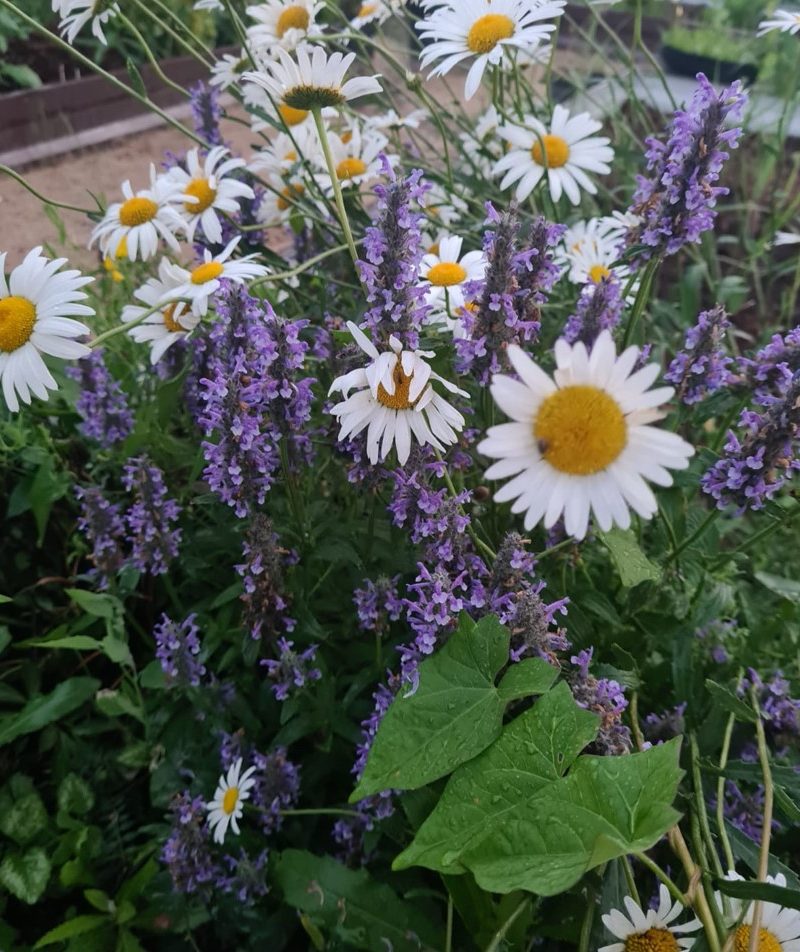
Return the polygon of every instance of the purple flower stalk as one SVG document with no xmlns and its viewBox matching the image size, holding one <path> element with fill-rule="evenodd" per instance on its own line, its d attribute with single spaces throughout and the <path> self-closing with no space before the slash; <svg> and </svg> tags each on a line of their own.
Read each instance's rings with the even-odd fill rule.
<svg viewBox="0 0 800 952">
<path fill-rule="evenodd" d="M 219 89 L 200 81 L 190 88 L 190 106 L 196 133 L 211 147 L 224 144 L 220 129 L 220 122 L 222 113 L 219 103 Z"/>
<path fill-rule="evenodd" d="M 750 668 L 739 689 L 739 694 L 744 697 L 748 695 L 751 687 L 755 687 L 759 700 L 759 705 L 771 738 L 783 743 L 800 735 L 800 700 L 790 697 L 790 684 L 781 671 L 776 671 L 770 680 L 764 681 L 754 669 Z"/>
<path fill-rule="evenodd" d="M 607 278 L 603 278 L 595 284 L 589 284 L 582 289 L 575 311 L 567 320 L 563 336 L 570 344 L 582 341 L 590 351 L 602 330 L 613 331 L 620 322 L 624 305 L 620 281 L 612 275 Z"/>
<path fill-rule="evenodd" d="M 512 635 L 510 657 L 513 662 L 517 662 L 528 656 L 535 656 L 558 666 L 557 652 L 568 651 L 571 646 L 564 629 L 559 627 L 552 629 L 556 614 L 567 614 L 568 598 L 559 599 L 547 604 L 540 595 L 546 585 L 542 580 L 535 585 L 530 585 L 515 596 L 513 607 L 502 620 L 509 626 Z"/>
<path fill-rule="evenodd" d="M 684 717 L 687 706 L 685 701 L 676 706 L 661 713 L 651 713 L 646 716 L 643 723 L 643 732 L 648 741 L 652 743 L 657 743 L 665 741 L 684 733 L 685 727 Z"/>
<path fill-rule="evenodd" d="M 269 676 L 274 682 L 272 689 L 277 700 L 283 701 L 311 682 L 321 680 L 322 674 L 320 670 L 312 666 L 316 658 L 317 645 L 313 645 L 299 653 L 294 650 L 294 643 L 282 637 L 277 642 L 280 653 L 278 660 L 266 659 L 261 662 L 267 669 Z"/>
<path fill-rule="evenodd" d="M 149 461 L 145 455 L 130 460 L 124 465 L 122 481 L 126 489 L 134 495 L 134 501 L 124 516 L 132 551 L 130 560 L 137 569 L 155 575 L 165 574 L 169 564 L 177 555 L 182 531 L 173 525 L 179 518 L 181 508 L 174 499 L 168 498 L 163 472 Z"/>
<path fill-rule="evenodd" d="M 425 302 L 425 288 L 418 283 L 418 270 L 423 255 L 420 226 L 423 216 L 418 209 L 420 201 L 431 187 L 422 180 L 422 172 L 416 169 L 407 178 L 397 179 L 388 162 L 384 161 L 383 173 L 389 178 L 388 184 L 376 186 L 375 190 L 378 200 L 376 224 L 366 230 L 364 245 L 365 260 L 358 262 L 359 273 L 366 289 L 366 300 L 370 306 L 364 315 L 364 320 L 371 333 L 372 340 L 379 349 L 386 345 L 391 334 L 398 337 L 407 348 L 418 347 L 419 331 L 430 309 Z"/>
<path fill-rule="evenodd" d="M 576 669 L 567 675 L 576 704 L 599 715 L 601 720 L 599 732 L 592 746 L 596 753 L 613 756 L 629 753 L 631 748 L 631 739 L 629 729 L 622 724 L 622 716 L 628 705 L 622 686 L 616 680 L 595 677 L 589 671 L 594 649 L 590 648 L 569 659 Z"/>
<path fill-rule="evenodd" d="M 353 599 L 356 606 L 360 629 L 375 632 L 381 635 L 387 631 L 390 621 L 397 621 L 402 614 L 403 602 L 398 593 L 399 574 L 392 578 L 382 577 L 375 581 L 365 580 L 362 588 L 355 589 Z"/>
<path fill-rule="evenodd" d="M 630 229 L 627 237 L 628 247 L 644 245 L 645 249 L 637 249 L 635 259 L 642 263 L 655 256 L 674 254 L 686 244 L 699 242 L 701 234 L 713 227 L 716 215 L 715 207 L 718 197 L 728 194 L 728 188 L 714 185 L 729 154 L 725 149 L 736 148 L 741 132 L 741 127 L 726 128 L 727 124 L 740 121 L 748 98 L 738 80 L 718 95 L 706 76 L 699 72 L 697 79 L 699 85 L 687 107 L 675 112 L 672 127 L 666 143 L 652 137 L 647 139 L 647 167 L 650 176 L 639 176 L 631 211 L 640 221 Z"/>
<path fill-rule="evenodd" d="M 208 898 L 222 870 L 211 850 L 211 836 L 207 823 L 207 811 L 202 797 L 193 798 L 187 791 L 174 798 L 172 806 L 172 830 L 162 850 L 161 860 L 167 867 L 171 876 L 174 889 L 178 892 L 190 895 L 197 894 Z"/>
<path fill-rule="evenodd" d="M 201 644 L 198 636 L 199 630 L 195 622 L 196 616 L 193 612 L 180 623 L 173 621 L 164 613 L 153 632 L 156 643 L 156 658 L 160 662 L 168 687 L 197 687 L 201 684 L 206 671 L 199 659 Z"/>
<path fill-rule="evenodd" d="M 293 554 L 280 547 L 278 537 L 273 530 L 271 521 L 264 515 L 259 513 L 251 520 L 243 546 L 244 562 L 236 566 L 237 573 L 243 578 L 244 593 L 242 597 L 244 625 L 255 640 L 265 635 L 272 638 L 280 631 L 291 632 L 295 625 L 294 619 L 287 615 L 288 603 L 283 591 L 283 565 L 293 559 Z"/>
<path fill-rule="evenodd" d="M 134 418 L 128 406 L 126 395 L 106 366 L 103 349 L 95 349 L 87 356 L 78 361 L 76 366 L 67 368 L 67 375 L 81 385 L 76 408 L 83 421 L 79 426 L 79 431 L 86 437 L 97 442 L 106 449 L 125 439 L 133 430 Z"/>
<path fill-rule="evenodd" d="M 774 334 L 769 343 L 757 352 L 754 358 L 741 358 L 739 362 L 741 370 L 755 389 L 754 401 L 760 405 L 767 406 L 772 403 L 775 397 L 784 394 L 791 384 L 794 377 L 800 370 L 800 327 L 795 327 L 784 335 Z"/>
<path fill-rule="evenodd" d="M 268 850 L 263 850 L 253 859 L 245 850 L 240 849 L 237 855 L 226 854 L 223 858 L 224 871 L 218 876 L 216 884 L 220 892 L 234 897 L 238 903 L 244 906 L 252 906 L 259 899 L 263 897 L 270 891 L 265 879 L 268 860 Z"/>
<path fill-rule="evenodd" d="M 733 504 L 739 514 L 764 507 L 800 467 L 800 462 L 795 455 L 795 446 L 800 426 L 800 372 L 793 379 L 782 398 L 776 398 L 761 414 L 752 409 L 743 411 L 739 422 L 745 431 L 741 439 L 730 430 L 724 449 L 725 454 L 702 478 L 702 489 L 715 498 L 720 509 Z"/>
<path fill-rule="evenodd" d="M 665 379 L 675 385 L 678 399 L 688 405 L 698 403 L 710 394 L 731 384 L 733 376 L 729 368 L 733 361 L 724 353 L 723 344 L 730 322 L 724 308 L 718 305 L 714 308 L 700 313 L 696 324 L 687 331 L 683 350 L 677 353 L 665 375 Z"/>
<path fill-rule="evenodd" d="M 99 488 L 76 486 L 75 491 L 81 507 L 81 514 L 78 520 L 78 527 L 92 547 L 91 559 L 95 567 L 94 571 L 101 589 L 107 589 L 110 579 L 126 564 L 121 542 L 125 535 L 125 526 L 120 507 L 108 501 Z"/>
<path fill-rule="evenodd" d="M 254 753 L 252 762 L 256 767 L 256 783 L 252 791 L 251 802 L 261 810 L 259 822 L 265 834 L 275 833 L 282 825 L 283 819 L 282 811 L 295 808 L 300 794 L 300 769 L 288 759 L 286 747 L 277 747 L 268 754 Z"/>
</svg>

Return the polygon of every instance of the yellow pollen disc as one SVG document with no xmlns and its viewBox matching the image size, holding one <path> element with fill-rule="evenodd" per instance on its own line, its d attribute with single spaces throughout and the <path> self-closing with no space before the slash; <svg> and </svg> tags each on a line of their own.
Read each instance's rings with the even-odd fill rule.
<svg viewBox="0 0 800 952">
<path fill-rule="evenodd" d="M 448 287 L 458 285 L 464 282 L 467 277 L 467 273 L 463 266 L 457 263 L 446 262 L 442 262 L 433 266 L 428 273 L 427 278 L 431 285 L 439 287 Z"/>
<path fill-rule="evenodd" d="M 23 346 L 31 337 L 36 321 L 36 309 L 34 304 L 26 298 L 18 296 L 11 296 L 0 299 L 0 352 L 12 352 Z"/>
<path fill-rule="evenodd" d="M 492 51 L 500 41 L 511 38 L 515 32 L 515 24 L 511 18 L 503 14 L 486 14 L 474 22 L 468 33 L 466 42 L 469 50 L 476 54 L 486 54 Z"/>
<path fill-rule="evenodd" d="M 281 211 L 285 211 L 293 204 L 296 199 L 301 197 L 304 193 L 305 189 L 302 183 L 293 183 L 285 187 L 280 195 L 277 196 L 276 201 L 277 208 Z"/>
<path fill-rule="evenodd" d="M 603 390 L 589 385 L 574 385 L 557 390 L 543 401 L 536 416 L 533 429 L 542 457 L 557 470 L 574 475 L 589 475 L 602 471 L 616 460 L 627 444 L 627 428 L 625 418 L 617 402 Z"/>
<path fill-rule="evenodd" d="M 646 932 L 633 935 L 626 938 L 624 946 L 625 952 L 679 952 L 680 947 L 673 934 L 668 929 L 652 928 Z"/>
<path fill-rule="evenodd" d="M 295 162 L 298 160 L 298 156 L 295 150 L 289 150 L 284 156 L 284 161 L 291 162 Z"/>
<path fill-rule="evenodd" d="M 185 190 L 185 194 L 193 197 L 198 200 L 194 202 L 188 201 L 183 204 L 187 211 L 194 214 L 201 214 L 211 207 L 216 199 L 217 191 L 211 187 L 208 180 L 203 178 L 198 178 L 190 181 Z"/>
<path fill-rule="evenodd" d="M 158 207 L 157 203 L 148 198 L 140 197 L 134 197 L 124 202 L 119 211 L 119 220 L 122 225 L 130 228 L 142 225 L 153 219 L 156 215 L 158 211 Z"/>
<path fill-rule="evenodd" d="M 603 279 L 608 279 L 611 275 L 610 270 L 605 266 L 601 264 L 596 264 L 589 269 L 589 279 L 594 283 L 599 283 Z"/>
<path fill-rule="evenodd" d="M 289 88 L 284 94 L 283 102 L 296 111 L 318 109 L 339 106 L 346 101 L 339 88 L 335 87 L 314 86 L 315 85 L 300 85 Z"/>
<path fill-rule="evenodd" d="M 428 253 L 438 256 L 440 252 L 440 242 L 435 242 L 427 249 Z"/>
<path fill-rule="evenodd" d="M 377 8 L 377 4 L 371 4 L 367 3 L 362 5 L 357 13 L 357 17 L 365 17 L 369 16 L 375 12 Z"/>
<path fill-rule="evenodd" d="M 239 791 L 237 787 L 230 787 L 224 794 L 222 805 L 222 809 L 225 814 L 229 815 L 233 813 L 237 805 L 239 797 Z"/>
<path fill-rule="evenodd" d="M 293 108 L 285 104 L 278 105 L 278 111 L 281 117 L 287 126 L 292 127 L 296 126 L 305 121 L 309 114 L 307 110 Z"/>
<path fill-rule="evenodd" d="M 351 131 L 345 131 L 340 137 L 342 143 L 346 145 L 352 141 L 353 135 Z"/>
<path fill-rule="evenodd" d="M 405 376 L 399 358 L 393 372 L 393 379 L 395 386 L 395 393 L 390 395 L 381 383 L 378 388 L 377 399 L 382 405 L 393 410 L 408 410 L 413 408 L 413 404 L 408 397 L 413 376 Z"/>
<path fill-rule="evenodd" d="M 191 280 L 194 285 L 201 285 L 213 281 L 222 274 L 224 269 L 221 263 L 214 261 L 210 261 L 196 267 L 191 273 Z"/>
<path fill-rule="evenodd" d="M 757 948 L 757 952 L 782 952 L 782 945 L 772 932 L 762 927 L 759 931 L 759 936 Z M 742 925 L 737 929 L 734 939 L 734 948 L 735 952 L 749 952 L 751 930 L 749 925 Z"/>
<path fill-rule="evenodd" d="M 538 165 L 548 168 L 558 168 L 563 166 L 568 162 L 570 154 L 569 146 L 563 138 L 550 134 L 545 134 L 532 145 L 531 152 L 532 158 Z"/>
<path fill-rule="evenodd" d="M 162 312 L 165 328 L 172 333 L 185 333 L 186 329 L 175 318 L 175 311 L 177 307 L 177 301 L 167 306 Z"/>
<path fill-rule="evenodd" d="M 336 168 L 337 177 L 341 180 L 348 180 L 364 174 L 367 170 L 367 165 L 360 158 L 354 157 L 348 157 L 338 164 Z"/>
<path fill-rule="evenodd" d="M 303 31 L 307 31 L 310 23 L 310 16 L 309 12 L 305 7 L 298 5 L 293 5 L 283 10 L 278 19 L 276 26 L 276 33 L 278 37 L 282 39 L 289 30 L 294 29 Z"/>
</svg>

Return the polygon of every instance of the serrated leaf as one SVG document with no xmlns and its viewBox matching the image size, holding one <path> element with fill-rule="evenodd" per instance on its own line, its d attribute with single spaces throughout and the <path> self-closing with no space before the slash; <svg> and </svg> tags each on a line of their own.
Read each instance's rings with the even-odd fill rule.
<svg viewBox="0 0 800 952">
<path fill-rule="evenodd" d="M 563 682 L 542 697 L 534 706 L 507 725 L 500 738 L 476 759 L 458 769 L 450 779 L 437 806 L 421 827 L 411 845 L 395 859 L 394 868 L 401 869 L 414 865 L 421 865 L 446 873 L 463 872 L 466 867 L 459 857 L 484 837 L 487 826 L 511 811 L 516 811 L 526 799 L 560 778 L 582 750 L 595 738 L 599 724 L 597 716 L 578 707 L 567 685 Z"/>
<path fill-rule="evenodd" d="M 800 820 L 800 807 L 780 786 L 775 786 L 774 790 L 775 800 L 780 809 L 786 818 L 792 823 L 797 824 Z"/>
<path fill-rule="evenodd" d="M 51 864 L 44 850 L 38 847 L 34 847 L 24 852 L 11 852 L 6 854 L 0 864 L 0 884 L 21 901 L 31 905 L 36 904 L 43 894 L 50 876 Z"/>
<path fill-rule="evenodd" d="M 552 686 L 558 675 L 558 670 L 552 665 L 540 658 L 527 658 L 511 666 L 504 675 L 498 687 L 499 696 L 504 703 L 517 699 L 545 693 Z"/>
<path fill-rule="evenodd" d="M 69 920 L 53 929 L 40 938 L 33 948 L 38 949 L 46 947 L 80 935 L 84 935 L 108 925 L 109 921 L 106 916 L 94 915 L 82 915 Z"/>
<path fill-rule="evenodd" d="M 661 577 L 661 572 L 658 566 L 649 560 L 639 545 L 634 534 L 631 530 L 612 529 L 611 531 L 600 535 L 601 540 L 608 550 L 620 577 L 620 581 L 624 587 L 631 588 L 646 581 L 659 581 Z"/>
<path fill-rule="evenodd" d="M 87 677 L 75 677 L 62 682 L 50 693 L 33 698 L 15 715 L 5 717 L 0 723 L 0 747 L 20 736 L 40 730 L 49 724 L 67 715 L 80 706 L 95 693 L 100 684 L 96 679 Z"/>
<path fill-rule="evenodd" d="M 35 790 L 16 799 L 9 808 L 0 813 L 0 831 L 8 837 L 21 845 L 28 843 L 47 826 L 48 818 L 47 812 L 41 797 Z"/>
<path fill-rule="evenodd" d="M 757 723 L 758 719 L 753 709 L 736 696 L 734 692 L 710 679 L 706 679 L 705 685 L 710 694 L 727 713 L 734 715 L 737 720 L 747 723 Z"/>
<path fill-rule="evenodd" d="M 365 870 L 351 870 L 328 856 L 317 856 L 305 851 L 289 849 L 283 852 L 273 867 L 274 877 L 283 892 L 285 901 L 294 908 L 308 915 L 313 922 L 340 936 L 346 935 L 348 946 L 370 951 L 389 947 L 396 952 L 419 952 L 423 950 L 438 950 L 443 947 L 442 936 L 415 902 L 405 902 L 387 885 L 374 881 Z"/>
<path fill-rule="evenodd" d="M 785 578 L 761 571 L 755 573 L 755 578 L 763 585 L 775 594 L 796 604 L 800 604 L 800 582 L 792 579 Z"/>
<path fill-rule="evenodd" d="M 447 774 L 485 749 L 500 734 L 505 703 L 494 684 L 495 677 L 507 661 L 510 635 L 494 616 L 485 616 L 477 625 L 465 614 L 457 630 L 443 648 L 419 666 L 419 686 L 413 694 L 396 696 L 383 719 L 372 745 L 364 773 L 350 800 L 354 802 L 385 789 L 415 789 Z"/>
</svg>

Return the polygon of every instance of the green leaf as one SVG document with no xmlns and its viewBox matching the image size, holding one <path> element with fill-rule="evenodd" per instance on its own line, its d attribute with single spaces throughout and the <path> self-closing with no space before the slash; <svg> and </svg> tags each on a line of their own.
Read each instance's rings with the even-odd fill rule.
<svg viewBox="0 0 800 952">
<path fill-rule="evenodd" d="M 110 897 L 103 891 L 96 889 L 85 889 L 84 896 L 89 904 L 94 908 L 102 912 L 110 912 L 112 907 Z"/>
<path fill-rule="evenodd" d="M 90 615 L 107 619 L 112 619 L 121 609 L 121 604 L 117 598 L 108 594 L 96 593 L 80 589 L 67 589 L 66 593 L 72 601 Z"/>
<path fill-rule="evenodd" d="M 800 891 L 766 882 L 754 882 L 732 881 L 716 878 L 713 886 L 725 895 L 738 899 L 763 901 L 794 909 L 800 909 Z"/>
<path fill-rule="evenodd" d="M 8 837 L 21 845 L 28 843 L 47 826 L 48 818 L 47 811 L 40 795 L 36 792 L 32 791 L 16 799 L 7 810 L 0 812 L 0 831 Z"/>
<path fill-rule="evenodd" d="M 76 816 L 84 816 L 91 810 L 94 805 L 95 800 L 93 792 L 89 785 L 75 773 L 68 773 L 59 784 L 57 795 L 58 808 L 65 813 Z"/>
<path fill-rule="evenodd" d="M 0 604 L 4 604 L 12 602 L 13 599 L 11 597 L 1 594 L 0 595 Z"/>
<path fill-rule="evenodd" d="M 327 856 L 317 856 L 308 852 L 290 849 L 283 852 L 274 866 L 274 876 L 290 906 L 309 916 L 311 920 L 343 938 L 349 947 L 366 950 L 390 948 L 397 952 L 416 952 L 443 948 L 441 932 L 433 927 L 417 901 L 404 903 L 391 888 L 373 880 L 365 870 L 351 870 Z"/>
<path fill-rule="evenodd" d="M 723 710 L 734 715 L 737 720 L 747 723 L 757 723 L 758 719 L 753 709 L 736 696 L 734 692 L 710 679 L 706 679 L 705 685 L 709 692 Z"/>
<path fill-rule="evenodd" d="M 134 61 L 129 56 L 126 60 L 126 66 L 131 82 L 132 87 L 141 97 L 148 98 L 148 92 L 141 74 Z"/>
<path fill-rule="evenodd" d="M 486 829 L 505 815 L 519 810 L 522 803 L 547 785 L 559 780 L 584 747 L 595 738 L 599 722 L 597 716 L 577 707 L 567 685 L 562 682 L 506 727 L 499 740 L 474 760 L 458 769 L 450 779 L 437 806 L 421 827 L 412 843 L 393 863 L 395 870 L 418 864 L 445 873 L 463 872 L 466 868 L 459 857 L 484 838 Z"/>
<path fill-rule="evenodd" d="M 49 724 L 64 717 L 87 701 L 99 688 L 100 682 L 94 678 L 84 677 L 75 677 L 62 682 L 50 693 L 33 698 L 16 715 L 4 717 L 0 723 L 0 746 L 7 744 L 20 736 L 40 730 Z"/>
<path fill-rule="evenodd" d="M 43 894 L 50 876 L 51 864 L 44 850 L 38 847 L 34 847 L 24 852 L 7 853 L 0 864 L 0 884 L 18 899 L 30 905 L 36 904 Z"/>
<path fill-rule="evenodd" d="M 640 547 L 632 530 L 613 529 L 600 535 L 601 540 L 608 550 L 618 572 L 622 585 L 630 589 L 646 581 L 658 582 L 661 577 L 661 570 L 649 560 Z"/>
<path fill-rule="evenodd" d="M 415 789 L 449 773 L 458 766 L 483 751 L 500 733 L 505 703 L 494 684 L 495 676 L 508 660 L 509 634 L 494 616 L 486 616 L 477 625 L 464 614 L 458 629 L 443 648 L 419 666 L 419 686 L 413 694 L 396 696 L 384 718 L 373 743 L 364 773 L 350 800 L 354 802 L 385 789 Z"/>
<path fill-rule="evenodd" d="M 796 824 L 800 821 L 800 806 L 787 794 L 783 788 L 775 786 L 774 790 L 775 800 L 781 810 L 785 816 L 791 823 Z"/>
<path fill-rule="evenodd" d="M 95 699 L 96 706 L 105 715 L 113 717 L 128 715 L 144 723 L 144 716 L 140 705 L 121 690 L 105 689 L 98 692 Z"/>
<path fill-rule="evenodd" d="M 109 920 L 106 916 L 92 915 L 82 915 L 74 918 L 49 931 L 34 945 L 32 949 L 39 949 L 81 935 L 94 931 L 108 925 Z"/>
<path fill-rule="evenodd" d="M 548 691 L 558 676 L 558 670 L 552 665 L 540 658 L 529 658 L 510 666 L 500 683 L 498 689 L 499 696 L 504 703 L 533 695 L 543 694 Z"/>
<path fill-rule="evenodd" d="M 49 640 L 26 642 L 24 647 L 58 648 L 80 650 L 101 650 L 101 642 L 93 637 L 81 635 L 73 635 Z"/>
<path fill-rule="evenodd" d="M 788 579 L 765 572 L 756 572 L 755 577 L 759 582 L 775 594 L 796 604 L 800 604 L 800 582 L 792 579 Z"/>
</svg>

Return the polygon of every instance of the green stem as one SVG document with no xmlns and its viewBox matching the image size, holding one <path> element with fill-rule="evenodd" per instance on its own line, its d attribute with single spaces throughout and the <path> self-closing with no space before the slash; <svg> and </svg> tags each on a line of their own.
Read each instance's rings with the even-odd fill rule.
<svg viewBox="0 0 800 952">
<path fill-rule="evenodd" d="M 278 281 L 290 279 L 312 268 L 317 264 L 326 259 L 345 250 L 348 250 L 348 245 L 345 244 L 336 246 L 321 253 L 316 256 L 305 261 L 296 267 L 287 271 L 271 274 L 258 279 L 251 283 L 251 287 L 256 287 L 262 284 Z M 262 225 L 257 227 L 262 231 L 265 227 Z"/>
<path fill-rule="evenodd" d="M 9 167 L 4 165 L 0 165 L 0 172 L 9 176 L 20 184 L 35 197 L 43 203 L 51 206 L 74 211 L 90 216 L 97 213 L 98 210 L 91 210 L 50 199 L 44 196 L 31 186 L 24 177 Z"/>
<path fill-rule="evenodd" d="M 160 302 L 159 304 L 145 311 L 138 317 L 135 320 L 117 325 L 102 333 L 88 342 L 87 346 L 92 349 L 96 348 L 106 341 L 139 325 L 144 322 L 147 318 L 161 309 L 165 306 L 167 302 Z"/>
<path fill-rule="evenodd" d="M 630 862 L 627 856 L 623 856 L 620 861 L 622 866 L 629 894 L 634 901 L 641 906 L 641 902 Z"/>
<path fill-rule="evenodd" d="M 726 781 L 723 772 L 727 764 L 735 721 L 735 715 L 731 714 L 728 719 L 724 734 L 719 766 L 721 772 L 717 785 L 717 794 L 716 815 L 718 831 L 722 844 L 728 870 L 733 871 L 735 867 L 735 860 L 725 825 L 724 808 L 725 785 Z"/>
<path fill-rule="evenodd" d="M 781 518 L 776 518 L 771 524 L 752 536 L 731 552 L 717 559 L 711 566 L 712 571 L 717 569 L 732 559 L 737 555 L 751 548 L 759 542 L 779 529 L 788 526 L 800 512 L 800 504 L 793 511 Z"/>
<path fill-rule="evenodd" d="M 342 816 L 359 817 L 363 816 L 358 811 L 345 809 L 333 808 L 308 808 L 304 809 L 289 809 L 280 811 L 281 816 Z M 263 812 L 269 812 L 267 809 Z"/>
<path fill-rule="evenodd" d="M 471 519 L 468 524 L 467 530 L 474 544 L 493 562 L 497 557 L 496 552 L 486 543 L 478 537 L 473 528 Z M 441 454 L 438 449 L 433 449 L 437 459 L 442 465 L 445 483 L 453 499 L 457 499 L 458 493 L 450 475 L 446 464 Z M 459 506 L 459 512 L 466 517 L 463 507 Z"/>
<path fill-rule="evenodd" d="M 594 893 L 590 891 L 587 901 L 586 911 L 583 919 L 579 941 L 578 952 L 590 952 L 590 942 L 593 923 L 596 910 L 596 904 L 594 900 Z"/>
<path fill-rule="evenodd" d="M 635 853 L 636 858 L 654 874 L 658 880 L 665 885 L 673 899 L 680 902 L 684 905 L 688 904 L 687 898 L 677 885 L 662 868 L 645 853 Z"/>
<path fill-rule="evenodd" d="M 37 32 L 47 37 L 49 41 L 67 52 L 85 66 L 102 76 L 115 86 L 144 105 L 170 125 L 186 136 L 205 148 L 212 148 L 209 144 L 150 100 L 147 96 L 141 94 L 95 63 L 88 57 L 78 51 L 56 34 L 50 31 L 36 20 L 24 13 L 10 0 L 0 0 L 0 6 L 4 7 L 10 11 Z"/>
<path fill-rule="evenodd" d="M 249 48 L 247 36 L 245 28 L 238 14 L 232 5 L 231 0 L 221 0 L 225 6 L 243 49 L 254 70 L 258 71 L 258 65 Z"/>
<path fill-rule="evenodd" d="M 495 933 L 490 942 L 486 947 L 485 952 L 498 952 L 507 934 L 514 923 L 522 914 L 525 911 L 531 900 L 530 896 L 526 896 L 521 901 L 514 911 L 499 928 Z"/>
<path fill-rule="evenodd" d="M 137 39 L 151 66 L 160 79 L 168 86 L 185 98 L 190 98 L 190 93 L 186 89 L 173 81 L 164 73 L 157 59 L 151 50 L 145 38 L 133 22 L 120 11 L 118 15 L 121 22 L 124 23 L 131 32 Z"/>
<path fill-rule="evenodd" d="M 340 182 L 336 170 L 327 133 L 320 109 L 315 107 L 312 112 L 334 192 L 335 203 L 345 238 L 357 274 L 358 276 L 358 254 L 346 211 Z"/>
<path fill-rule="evenodd" d="M 165 16 L 174 21 L 191 36 L 204 55 L 200 55 L 197 50 L 193 47 L 147 4 L 140 0 L 134 0 L 135 4 L 148 16 L 155 20 L 160 26 L 167 33 L 190 55 L 208 67 L 212 65 L 215 59 L 213 51 L 199 38 L 187 26 L 162 0 L 149 0 L 154 6 L 158 7 Z"/>
<path fill-rule="evenodd" d="M 653 284 L 656 270 L 660 263 L 659 257 L 654 257 L 647 263 L 642 279 L 625 332 L 623 340 L 623 349 L 632 343 L 633 336 L 641 316 L 649 299 Z"/>
<path fill-rule="evenodd" d="M 721 510 L 714 508 L 707 516 L 700 526 L 675 549 L 672 552 L 666 564 L 668 564 L 676 560 L 680 554 L 688 548 L 704 535 L 708 528 L 714 523 L 721 513 Z"/>
<path fill-rule="evenodd" d="M 453 918 L 454 908 L 452 896 L 448 894 L 448 899 L 446 925 L 445 946 L 445 952 L 452 952 L 453 932 Z"/>
<path fill-rule="evenodd" d="M 762 770 L 764 793 L 763 822 L 758 866 L 757 881 L 764 882 L 767 880 L 773 812 L 774 791 L 764 727 L 756 687 L 752 686 L 750 690 L 751 702 L 757 717 L 756 725 L 759 757 Z M 754 903 L 750 935 L 749 952 L 758 952 L 759 936 L 762 913 L 762 902 L 758 900 Z"/>
<path fill-rule="evenodd" d="M 725 875 L 721 864 L 711 832 L 703 790 L 699 756 L 699 750 L 695 733 L 691 732 L 689 736 L 692 775 L 695 799 L 695 806 L 699 821 L 702 834 L 710 853 L 715 873 L 720 879 Z"/>
</svg>

